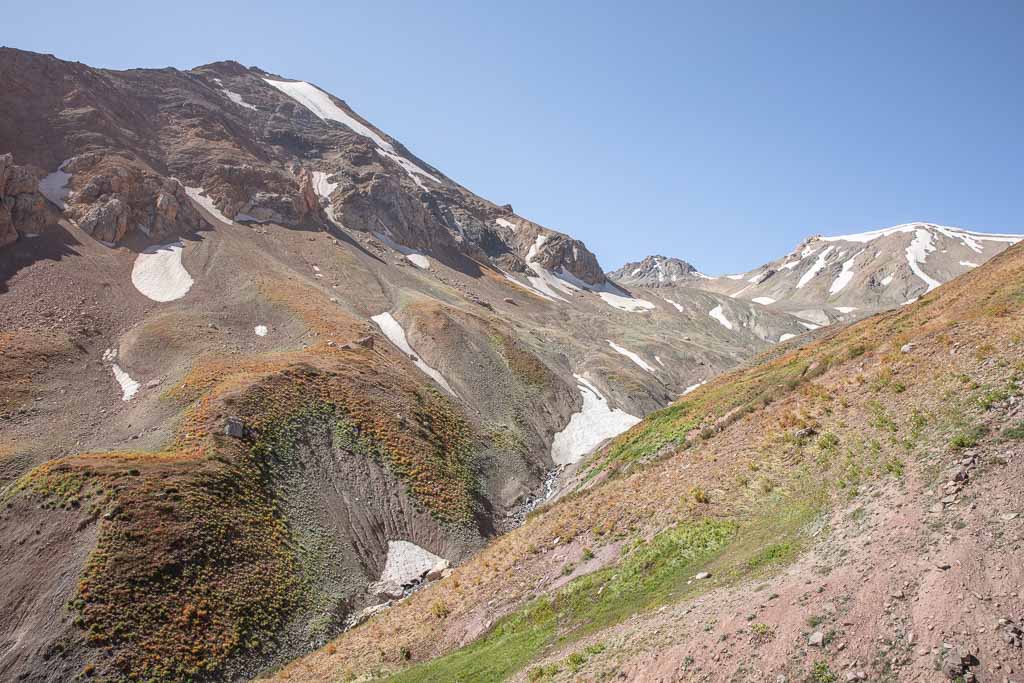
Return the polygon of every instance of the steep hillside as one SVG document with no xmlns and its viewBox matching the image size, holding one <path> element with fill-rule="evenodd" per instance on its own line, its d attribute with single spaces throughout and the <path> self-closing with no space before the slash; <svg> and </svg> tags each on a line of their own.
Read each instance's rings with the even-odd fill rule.
<svg viewBox="0 0 1024 683">
<path fill-rule="evenodd" d="M 917 302 L 828 333 L 802 347 L 780 347 L 745 368 L 723 375 L 639 424 L 583 463 L 573 489 L 435 584 L 278 673 L 279 680 L 342 680 L 374 672 L 402 681 L 465 680 L 1000 680 L 1022 670 L 1020 600 L 1024 487 L 1024 247 L 1016 246 Z"/>
</svg>

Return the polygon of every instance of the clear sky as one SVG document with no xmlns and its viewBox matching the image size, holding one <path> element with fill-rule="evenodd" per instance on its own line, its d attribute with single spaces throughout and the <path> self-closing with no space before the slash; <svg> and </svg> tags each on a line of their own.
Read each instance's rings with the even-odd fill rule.
<svg viewBox="0 0 1024 683">
<path fill-rule="evenodd" d="M 103 67 L 188 67 L 228 58 L 324 87 L 449 176 L 497 203 L 511 203 L 519 214 L 584 240 L 608 270 L 651 253 L 680 256 L 709 273 L 740 272 L 785 253 L 807 234 L 861 231 L 919 219 L 987 231 L 1024 232 L 1024 2 L 911 2 L 539 2 L 389 2 L 260 2 L 64 2 L 49 0 L 7 7 L 0 30 L 0 44 L 49 53 Z"/>
</svg>

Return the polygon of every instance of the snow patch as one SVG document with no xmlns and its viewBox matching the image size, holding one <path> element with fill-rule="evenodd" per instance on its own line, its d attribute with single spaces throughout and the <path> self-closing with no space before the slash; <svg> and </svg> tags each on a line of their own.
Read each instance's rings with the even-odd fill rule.
<svg viewBox="0 0 1024 683">
<path fill-rule="evenodd" d="M 430 265 L 427 257 L 421 254 L 415 253 L 405 255 L 406 259 L 421 269 L 429 269 Z"/>
<path fill-rule="evenodd" d="M 628 358 L 640 367 L 650 373 L 655 373 L 657 370 L 648 364 L 637 354 L 616 344 L 610 340 L 606 340 L 610 347 L 620 354 Z"/>
<path fill-rule="evenodd" d="M 684 310 L 682 306 L 678 303 L 670 299 L 665 298 L 665 301 L 672 305 L 674 307 L 675 307 L 678 312 L 682 313 Z"/>
<path fill-rule="evenodd" d="M 846 314 L 857 310 L 857 307 L 837 306 L 835 309 L 841 313 Z"/>
<path fill-rule="evenodd" d="M 830 286 L 829 290 L 830 294 L 836 294 L 846 287 L 856 274 L 853 268 L 855 260 L 863 250 L 861 250 L 852 257 L 843 262 L 840 274 L 835 279 Z"/>
<path fill-rule="evenodd" d="M 734 275 L 727 275 L 723 276 L 725 277 L 732 280 L 740 280 L 744 279 L 745 275 L 746 274 L 736 274 Z"/>
<path fill-rule="evenodd" d="M 112 374 L 122 390 L 122 400 L 126 402 L 131 400 L 136 394 L 142 385 L 134 379 L 116 363 L 118 352 L 117 348 L 107 348 L 103 354 L 103 360 L 111 364 Z"/>
<path fill-rule="evenodd" d="M 400 586 L 411 583 L 433 568 L 442 558 L 409 541 L 399 540 L 388 540 L 388 553 L 380 579 L 381 582 L 392 582 Z"/>
<path fill-rule="evenodd" d="M 781 343 L 791 339 L 795 338 L 797 335 L 790 333 L 785 333 L 781 335 L 779 339 L 779 343 Z"/>
<path fill-rule="evenodd" d="M 923 228 L 918 228 L 912 241 L 905 251 L 908 264 L 913 272 L 927 284 L 927 293 L 938 287 L 941 283 L 927 275 L 920 266 L 926 261 L 928 254 L 935 251 L 932 232 Z"/>
<path fill-rule="evenodd" d="M 708 315 L 718 321 L 723 326 L 732 331 L 733 327 L 732 322 L 727 319 L 724 313 L 722 305 L 719 305 L 709 311 Z"/>
<path fill-rule="evenodd" d="M 244 101 L 243 97 L 239 94 L 224 88 L 220 90 L 229 100 L 245 108 L 255 111 L 258 109 L 255 106 Z"/>
<path fill-rule="evenodd" d="M 802 275 L 796 286 L 797 289 L 801 289 L 807 284 L 825 267 L 828 254 L 835 248 L 830 245 L 820 253 L 811 268 Z"/>
<path fill-rule="evenodd" d="M 619 409 L 612 409 L 605 398 L 595 386 L 579 375 L 574 375 L 584 404 L 580 411 L 572 415 L 566 427 L 554 436 L 551 449 L 551 459 L 557 465 L 566 465 L 577 462 L 608 438 L 614 437 L 640 422 L 639 418 Z"/>
<path fill-rule="evenodd" d="M 507 228 L 513 231 L 517 230 L 518 226 L 511 222 L 503 218 L 500 217 L 495 219 L 495 223 L 500 226 Z"/>
<path fill-rule="evenodd" d="M 612 307 L 629 312 L 642 312 L 646 310 L 652 310 L 656 308 L 655 304 L 645 300 L 628 297 L 602 291 L 598 292 L 598 296 Z"/>
<path fill-rule="evenodd" d="M 961 261 L 960 260 L 959 265 L 971 268 L 974 268 L 979 267 L 979 264 L 968 261 Z"/>
<path fill-rule="evenodd" d="M 254 327 L 254 332 L 256 336 L 263 337 L 267 336 L 268 332 L 268 327 L 265 325 L 258 325 Z"/>
<path fill-rule="evenodd" d="M 393 344 L 410 357 L 418 368 L 433 379 L 449 393 L 454 396 L 458 396 L 442 375 L 419 357 L 408 342 L 403 328 L 390 312 L 384 312 L 371 318 L 378 326 L 385 335 Z"/>
<path fill-rule="evenodd" d="M 683 391 L 681 395 L 686 395 L 696 390 L 708 382 L 704 380 L 688 387 Z"/>
<path fill-rule="evenodd" d="M 65 166 L 72 160 L 68 159 L 59 165 L 57 170 L 41 179 L 39 183 L 39 191 L 46 198 L 63 211 L 66 207 L 66 200 L 70 193 L 70 189 L 68 184 L 73 174 L 64 171 Z"/>
<path fill-rule="evenodd" d="M 397 163 L 412 179 L 420 188 L 425 189 L 419 176 L 425 177 L 439 184 L 443 183 L 439 178 L 397 153 L 393 145 L 374 130 L 354 117 L 334 103 L 328 94 L 311 84 L 300 81 L 277 81 L 270 79 L 262 79 L 267 83 L 304 106 L 319 118 L 343 124 L 359 135 L 369 138 L 376 144 L 379 153 Z"/>
<path fill-rule="evenodd" d="M 894 275 L 891 274 L 887 276 L 881 281 L 882 286 L 887 286 L 891 284 L 892 283 L 894 279 Z"/>
<path fill-rule="evenodd" d="M 751 300 L 754 302 L 766 306 L 775 303 L 776 300 L 770 297 L 760 296 L 761 297 L 756 297 Z"/>
<path fill-rule="evenodd" d="M 143 295 L 157 302 L 168 302 L 182 298 L 190 289 L 194 282 L 182 263 L 183 242 L 177 241 L 169 244 L 150 246 L 138 255 L 134 264 L 131 275 L 132 283 Z"/>
<path fill-rule="evenodd" d="M 217 207 L 212 199 L 202 187 L 184 187 L 186 193 L 193 201 L 219 220 L 230 225 L 235 223 L 231 219 L 227 218 Z"/>
</svg>

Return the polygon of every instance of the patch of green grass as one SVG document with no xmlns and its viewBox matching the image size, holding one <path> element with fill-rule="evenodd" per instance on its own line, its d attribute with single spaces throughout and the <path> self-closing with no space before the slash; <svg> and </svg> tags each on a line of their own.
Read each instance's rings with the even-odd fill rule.
<svg viewBox="0 0 1024 683">
<path fill-rule="evenodd" d="M 810 674 L 810 680 L 814 683 L 835 683 L 838 679 L 837 675 L 833 672 L 826 661 L 822 660 L 818 660 L 813 664 Z"/>
<path fill-rule="evenodd" d="M 1002 438 L 1009 440 L 1020 440 L 1024 439 L 1024 421 L 1021 421 L 1018 425 L 1005 429 L 1002 433 Z"/>
<path fill-rule="evenodd" d="M 971 427 L 958 433 L 951 439 L 949 444 L 951 448 L 958 450 L 969 448 L 976 446 L 983 437 L 989 432 L 989 428 L 985 425 L 979 424 Z"/>
</svg>

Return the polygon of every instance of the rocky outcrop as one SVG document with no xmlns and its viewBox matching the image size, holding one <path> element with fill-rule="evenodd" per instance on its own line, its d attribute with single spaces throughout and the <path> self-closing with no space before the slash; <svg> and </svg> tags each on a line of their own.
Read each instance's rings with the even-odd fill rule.
<svg viewBox="0 0 1024 683">
<path fill-rule="evenodd" d="M 46 220 L 45 200 L 39 192 L 39 178 L 36 172 L 27 167 L 15 165 L 12 154 L 2 154 L 0 158 L 0 248 L 17 241 L 19 229 L 25 232 L 38 232 L 45 226 Z"/>
<path fill-rule="evenodd" d="M 608 274 L 609 278 L 626 286 L 649 287 L 664 287 L 702 277 L 698 270 L 689 263 L 680 259 L 656 255 L 645 257 L 641 262 L 629 262 L 619 269 Z"/>
<path fill-rule="evenodd" d="M 75 221 L 80 228 L 98 240 L 116 244 L 136 229 L 155 240 L 163 240 L 209 227 L 177 179 L 162 176 L 136 162 L 129 161 L 119 156 L 86 155 L 72 160 L 64 167 L 72 174 L 72 191 L 67 200 L 66 215 Z"/>
</svg>

